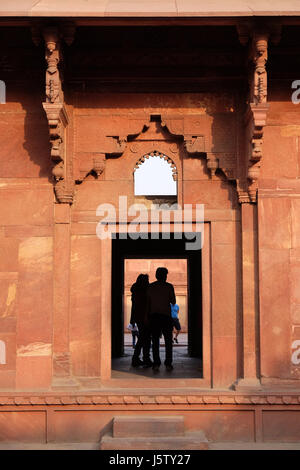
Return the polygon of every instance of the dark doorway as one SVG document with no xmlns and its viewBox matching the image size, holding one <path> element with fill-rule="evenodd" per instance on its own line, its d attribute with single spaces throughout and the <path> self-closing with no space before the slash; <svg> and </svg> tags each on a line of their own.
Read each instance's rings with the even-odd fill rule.
<svg viewBox="0 0 300 470">
<path fill-rule="evenodd" d="M 122 357 L 124 353 L 124 308 L 123 304 L 124 286 L 124 259 L 137 259 L 145 258 L 156 259 L 164 259 L 168 258 L 183 259 L 187 259 L 188 289 L 188 352 L 190 357 L 202 358 L 202 292 L 201 259 L 201 250 L 197 250 L 187 251 L 184 235 L 180 238 L 181 234 L 173 234 L 168 235 L 169 239 L 163 238 L 164 234 L 148 234 L 148 239 L 140 238 L 135 240 L 130 238 L 124 239 L 124 235 L 116 234 L 116 238 L 112 240 L 112 348 L 112 358 Z"/>
</svg>

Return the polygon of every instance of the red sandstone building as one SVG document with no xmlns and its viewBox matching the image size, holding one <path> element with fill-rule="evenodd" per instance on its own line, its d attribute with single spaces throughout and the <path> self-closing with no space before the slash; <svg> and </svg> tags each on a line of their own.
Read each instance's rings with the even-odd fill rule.
<svg viewBox="0 0 300 470">
<path fill-rule="evenodd" d="M 23 442 L 96 442 L 115 417 L 163 417 L 184 419 L 184 432 L 204 433 L 209 441 L 300 441 L 300 138 L 300 93 L 300 9 L 297 1 L 272 1 L 253 1 L 205 2 L 189 0 L 135 1 L 108 0 L 40 1 L 21 0 L 0 3 L 0 72 L 1 88 L 0 125 L 0 441 Z M 198 361 L 198 375 L 151 376 L 113 375 L 112 363 L 123 355 L 124 295 L 129 295 L 129 285 L 124 287 L 124 262 L 133 259 L 186 260 L 188 349 L 191 360 Z M 179 229 L 171 219 L 172 240 L 163 240 L 164 227 L 158 223 L 158 240 L 121 239 L 131 219 L 120 221 L 119 196 L 127 196 L 128 205 L 139 203 L 148 207 L 155 200 L 204 206 L 204 242 L 201 250 L 188 252 L 174 235 Z M 169 198 L 135 194 L 134 178 L 148 156 L 161 156 L 171 166 L 177 194 Z M 96 234 L 99 204 L 110 204 L 117 208 L 117 221 L 113 228 L 115 239 L 100 240 Z M 130 422 L 118 424 L 130 433 Z M 145 222 L 142 233 L 150 233 L 150 226 Z M 195 230 L 194 217 L 189 221 Z"/>
</svg>

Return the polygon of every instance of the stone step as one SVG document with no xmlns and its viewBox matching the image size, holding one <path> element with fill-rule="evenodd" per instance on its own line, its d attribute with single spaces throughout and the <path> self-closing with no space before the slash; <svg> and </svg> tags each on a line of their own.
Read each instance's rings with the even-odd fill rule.
<svg viewBox="0 0 300 470">
<path fill-rule="evenodd" d="M 184 436 L 184 416 L 155 416 L 150 415 L 146 416 L 116 416 L 113 420 L 113 438 L 120 438 L 127 437 L 125 438 L 136 437 L 159 437 Z"/>
<path fill-rule="evenodd" d="M 184 436 L 156 437 L 113 437 L 110 433 L 103 436 L 100 442 L 100 450 L 209 450 L 209 445 L 207 439 L 202 431 L 186 433 Z"/>
</svg>

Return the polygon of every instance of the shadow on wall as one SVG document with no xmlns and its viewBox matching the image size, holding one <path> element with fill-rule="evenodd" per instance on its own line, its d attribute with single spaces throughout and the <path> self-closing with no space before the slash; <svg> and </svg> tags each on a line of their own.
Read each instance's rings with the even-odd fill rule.
<svg viewBox="0 0 300 470">
<path fill-rule="evenodd" d="M 52 168 L 50 153 L 49 130 L 46 116 L 41 104 L 45 99 L 41 94 L 39 106 L 37 108 L 26 101 L 22 103 L 23 108 L 26 112 L 24 123 L 24 141 L 23 146 L 32 161 L 40 167 L 39 176 L 42 177 L 47 177 L 49 182 L 53 183 L 53 178 L 51 170 Z"/>
<path fill-rule="evenodd" d="M 20 27 L 1 27 L 0 36 L 1 44 L 4 44 L 0 64 L 0 93 L 2 144 L 1 176 L 8 177 L 47 177 L 52 183 L 49 134 L 47 119 L 41 103 L 45 100 L 45 75 L 46 65 L 42 40 L 38 47 L 33 43 L 30 28 L 18 26 Z"/>
</svg>

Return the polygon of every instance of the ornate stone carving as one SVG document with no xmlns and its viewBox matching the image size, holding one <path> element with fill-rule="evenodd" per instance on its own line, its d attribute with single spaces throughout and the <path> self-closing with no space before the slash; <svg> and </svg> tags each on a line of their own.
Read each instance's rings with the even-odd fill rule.
<svg viewBox="0 0 300 470">
<path fill-rule="evenodd" d="M 98 178 L 103 172 L 105 168 L 106 160 L 105 154 L 99 154 L 95 156 L 93 160 L 94 164 L 93 169 L 97 175 Z"/>
<path fill-rule="evenodd" d="M 54 165 L 52 171 L 55 184 L 55 192 L 58 202 L 63 203 L 72 203 L 73 199 L 73 184 L 71 172 L 71 163 L 67 161 L 66 148 L 66 137 L 69 120 L 64 101 L 62 86 L 62 76 L 61 67 L 62 57 L 60 40 L 62 33 L 57 26 L 48 26 L 41 31 L 45 42 L 45 57 L 47 65 L 46 72 L 45 89 L 46 101 L 42 104 L 48 120 L 51 150 L 50 151 L 51 158 Z M 67 33 L 67 42 L 72 43 L 72 37 L 70 23 L 68 28 L 65 24 L 64 28 Z M 35 30 L 35 37 L 37 42 L 37 34 Z"/>
<path fill-rule="evenodd" d="M 207 166 L 210 172 L 210 176 L 213 178 L 215 175 L 217 168 L 218 170 L 219 164 L 218 159 L 214 153 L 207 153 Z"/>
<path fill-rule="evenodd" d="M 195 153 L 204 153 L 205 151 L 205 139 L 203 135 L 199 135 L 201 136 L 185 136 L 184 144 L 187 151 L 187 152 L 192 154 Z"/>
<path fill-rule="evenodd" d="M 266 103 L 267 99 L 267 76 L 266 65 L 268 57 L 268 42 L 269 34 L 265 32 L 255 32 L 252 42 L 251 58 L 254 64 L 254 72 L 253 77 L 251 77 L 252 84 L 252 88 L 251 93 L 252 94 L 251 101 L 256 104 Z"/>
<path fill-rule="evenodd" d="M 267 118 L 267 114 L 269 106 L 267 102 L 267 70 L 266 66 L 268 57 L 268 42 L 270 37 L 274 42 L 279 40 L 279 28 L 261 24 L 257 27 L 246 25 L 241 26 L 238 28 L 241 43 L 246 44 L 246 36 L 251 37 L 249 59 L 250 57 L 251 66 L 249 70 L 250 96 L 249 103 L 245 117 L 245 135 L 246 145 L 244 158 L 240 166 L 240 172 L 237 183 L 237 189 L 240 203 L 251 202 L 255 203 L 257 198 L 257 191 L 261 160 L 263 156 L 263 133 Z"/>
<path fill-rule="evenodd" d="M 248 181 L 250 201 L 252 202 L 256 202 L 256 197 L 257 187 L 260 170 L 261 160 L 263 155 L 262 151 L 263 141 L 263 131 L 266 124 L 267 114 L 269 107 L 269 103 L 263 102 L 265 103 L 250 103 L 246 117 L 246 134 L 249 140 L 248 144 L 248 153 L 246 156 L 246 170 L 247 172 L 246 176 Z"/>
<path fill-rule="evenodd" d="M 128 143 L 130 152 L 135 153 L 140 151 L 140 144 L 144 139 L 145 132 L 145 145 L 142 153 L 144 156 L 136 162 L 136 169 L 147 157 L 145 150 L 148 154 L 157 154 L 169 161 L 173 169 L 173 177 L 175 181 L 178 178 L 176 166 L 173 160 L 169 157 L 165 157 L 166 153 L 162 154 L 162 149 L 158 150 L 159 146 L 158 141 L 166 142 L 168 146 L 169 151 L 174 154 L 179 151 L 179 148 L 182 144 L 189 156 L 195 158 L 203 156 L 207 158 L 207 166 L 210 172 L 212 178 L 215 178 L 216 170 L 221 169 L 228 180 L 233 181 L 237 180 L 237 172 L 236 153 L 221 153 L 207 152 L 206 143 L 207 119 L 203 114 L 197 115 L 185 115 L 179 114 L 173 115 L 155 116 L 155 119 L 149 115 L 144 114 L 143 117 L 137 116 L 133 119 L 118 118 L 114 121 L 113 116 L 110 122 L 110 133 L 106 135 L 103 139 L 99 154 L 89 155 L 82 153 L 80 163 L 79 161 L 75 179 L 78 183 L 83 181 L 87 175 L 93 174 L 99 178 L 104 170 L 105 166 L 105 159 L 111 156 L 121 156 L 126 148 Z M 113 133 L 114 127 L 121 127 L 123 132 L 119 136 Z M 151 124 L 157 123 L 157 129 L 151 132 Z"/>
<path fill-rule="evenodd" d="M 80 165 L 79 174 L 76 178 L 76 181 L 83 181 L 87 174 L 94 170 L 99 176 L 104 168 L 104 157 L 113 156 L 121 156 L 125 150 L 129 139 L 134 142 L 130 142 L 130 151 L 136 154 L 138 147 L 134 139 L 140 138 L 145 128 L 148 129 L 150 125 L 150 115 L 141 117 L 137 117 L 134 119 L 124 119 L 122 127 L 123 133 L 119 135 L 107 134 L 103 142 L 103 146 L 106 150 L 101 149 L 101 154 L 104 155 L 99 172 L 94 168 L 95 162 L 90 159 L 84 162 Z M 193 120 L 188 116 L 173 117 L 167 116 L 162 119 L 160 124 L 161 128 L 161 140 L 178 140 L 184 138 L 184 145 L 187 151 L 194 156 L 205 151 L 205 138 L 201 131 L 201 121 L 204 116 L 196 116 Z M 149 141 L 149 152 L 156 152 L 157 144 L 157 134 L 155 134 L 155 140 Z M 171 153 L 178 152 L 177 143 L 172 142 Z M 177 179 L 177 170 L 173 170 L 173 177 Z M 174 163 L 170 158 L 170 163 L 176 168 Z M 118 126 L 120 121 L 117 120 Z M 163 134 L 167 134 L 166 138 Z M 186 128 L 186 134 L 184 131 Z"/>
<path fill-rule="evenodd" d="M 62 90 L 60 73 L 58 67 L 61 57 L 60 45 L 59 36 L 59 32 L 57 27 L 48 27 L 43 30 L 43 35 L 45 43 L 45 58 L 47 63 L 46 78 L 46 101 L 52 103 L 59 102 L 63 102 Z"/>
<path fill-rule="evenodd" d="M 249 193 L 248 188 L 248 183 L 246 180 L 242 180 L 240 178 L 237 182 L 237 188 L 238 200 L 240 204 L 246 203 L 250 203 L 251 202 Z"/>
<path fill-rule="evenodd" d="M 52 161 L 58 164 L 64 161 L 65 154 L 64 143 L 64 132 L 69 122 L 66 110 L 63 104 L 61 103 L 54 104 L 46 102 L 47 103 L 43 103 L 43 107 L 46 113 L 48 121 L 50 138 L 50 142 L 51 148 L 50 153 Z M 56 169 L 53 169 L 53 173 L 54 177 L 57 171 Z"/>
<path fill-rule="evenodd" d="M 106 155 L 103 153 L 95 153 L 97 154 L 89 155 L 87 159 L 82 162 L 79 169 L 79 174 L 76 180 L 78 183 L 83 181 L 86 177 L 92 173 L 93 173 L 96 178 L 98 178 L 101 176 L 105 169 L 106 163 Z"/>
<path fill-rule="evenodd" d="M 66 109 L 63 103 L 54 103 L 44 102 L 43 106 L 47 116 L 49 128 L 50 142 L 50 153 L 52 161 L 54 165 L 52 171 L 55 184 L 55 193 L 58 201 L 62 203 L 72 203 L 73 193 L 73 183 L 68 174 L 68 170 L 66 166 L 66 153 L 65 149 L 66 129 L 69 121 Z"/>
</svg>

